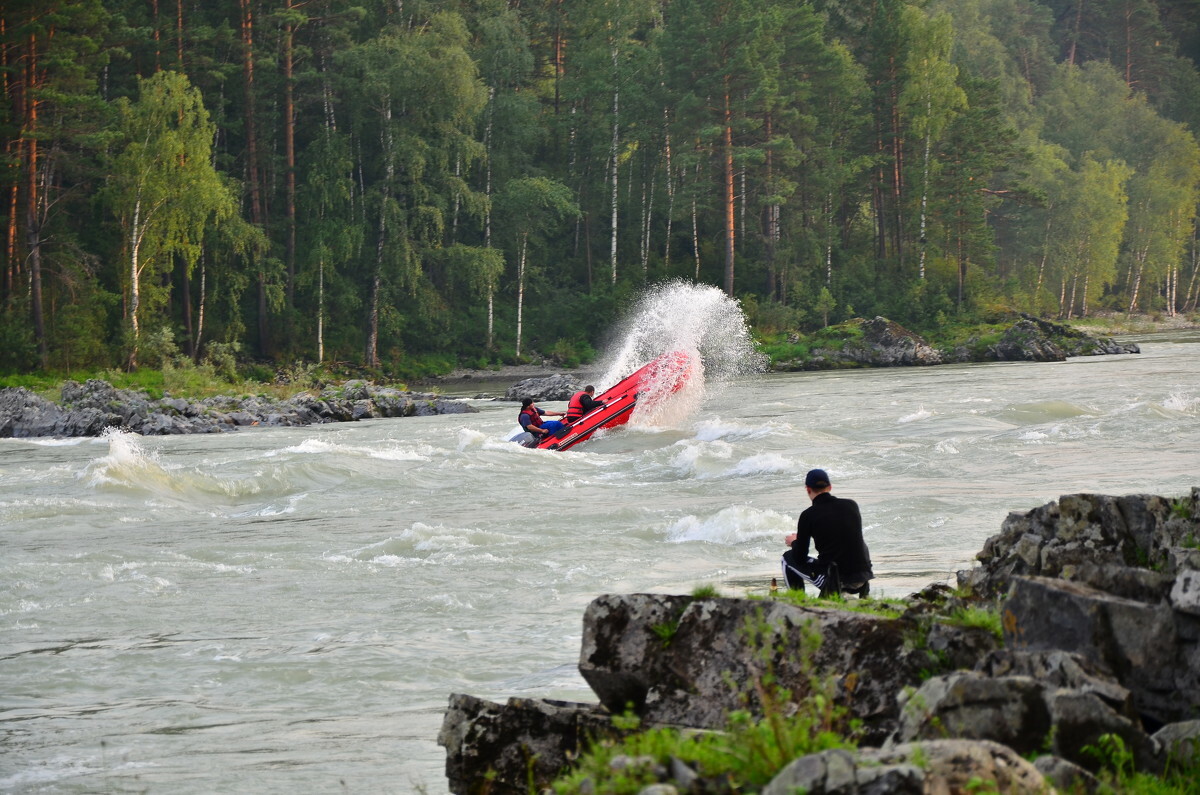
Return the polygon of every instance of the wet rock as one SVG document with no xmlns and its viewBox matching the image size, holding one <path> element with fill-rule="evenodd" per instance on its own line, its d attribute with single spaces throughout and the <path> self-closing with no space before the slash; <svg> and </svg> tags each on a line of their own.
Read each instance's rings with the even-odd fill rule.
<svg viewBox="0 0 1200 795">
<path fill-rule="evenodd" d="M 438 738 L 438 743 L 447 749 L 446 773 L 451 791 L 457 793 L 488 793 L 492 795 L 528 795 L 531 781 L 548 782 L 566 770 L 592 739 L 619 736 L 608 712 L 600 706 L 550 700 L 512 698 L 504 705 L 463 694 L 452 694 Z"/>
<path fill-rule="evenodd" d="M 579 670 L 605 706 L 617 713 L 631 706 L 647 721 L 707 728 L 724 728 L 729 712 L 742 708 L 761 715 L 763 708 L 756 685 L 769 675 L 799 701 L 812 694 L 812 681 L 832 676 L 834 697 L 848 707 L 852 716 L 863 721 L 867 738 L 881 739 L 891 732 L 899 711 L 894 695 L 906 686 L 915 686 L 937 659 L 917 637 L 921 630 L 912 621 L 822 607 L 803 606 L 780 600 L 710 599 L 639 594 L 627 596 L 607 595 L 594 600 L 585 614 Z M 940 640 L 954 657 L 960 645 L 978 645 L 980 636 L 972 629 L 959 635 L 947 631 Z M 994 635 L 985 650 L 996 647 Z"/>
<path fill-rule="evenodd" d="M 787 795 L 803 791 L 811 795 L 857 795 L 895 793 L 899 795 L 923 795 L 930 793 L 971 792 L 982 782 L 988 782 L 994 792 L 1033 793 L 1050 791 L 1048 783 L 1036 767 L 1006 746 L 993 742 L 956 739 L 941 739 L 900 745 L 886 749 L 868 748 L 855 752 L 832 750 L 799 758 L 788 765 L 762 790 L 762 795 Z"/>
<path fill-rule="evenodd" d="M 1171 761 L 1182 762 L 1200 758 L 1200 719 L 1194 719 L 1167 724 L 1153 734 L 1152 739 L 1157 744 L 1161 760 L 1165 764 Z"/>
<path fill-rule="evenodd" d="M 101 380 L 90 380 L 83 384 L 68 380 L 61 388 L 61 404 L 55 404 L 21 388 L 0 390 L 0 436 L 34 437 L 39 436 L 99 436 L 112 427 L 146 435 L 205 433 L 255 426 L 290 427 L 325 422 L 340 422 L 383 417 L 399 417 L 478 412 L 471 404 L 429 393 L 416 393 L 374 386 L 362 381 L 353 381 L 342 387 L 326 389 L 318 398 L 303 392 L 284 401 L 256 396 L 241 398 L 218 396 L 194 402 L 168 396 L 154 401 L 143 394 L 117 389 Z"/>
<path fill-rule="evenodd" d="M 1081 766 L 1055 755 L 1043 755 L 1034 760 L 1033 765 L 1046 779 L 1051 784 L 1060 791 L 1082 795 L 1090 795 L 1101 791 L 1103 785 L 1090 771 Z"/>
<path fill-rule="evenodd" d="M 582 389 L 583 385 L 573 376 L 565 374 L 556 374 L 548 376 L 528 378 L 515 383 L 506 390 L 505 399 L 512 401 L 520 401 L 529 397 L 535 401 L 567 400 L 575 393 Z"/>
</svg>

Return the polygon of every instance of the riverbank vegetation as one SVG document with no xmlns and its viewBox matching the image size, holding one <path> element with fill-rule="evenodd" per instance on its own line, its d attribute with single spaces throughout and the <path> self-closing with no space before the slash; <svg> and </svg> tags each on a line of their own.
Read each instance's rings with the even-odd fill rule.
<svg viewBox="0 0 1200 795">
<path fill-rule="evenodd" d="M 222 372 L 231 360 L 240 378 L 268 383 L 289 366 L 355 370 L 391 380 L 526 361 L 587 362 L 624 306 L 648 283 L 677 278 L 718 285 L 741 300 L 749 322 L 763 336 L 814 333 L 852 317 L 884 316 L 926 337 L 1016 311 L 1066 320 L 1106 313 L 1195 314 L 1200 288 L 1196 216 L 1200 185 L 1200 39 L 1187 0 L 1150 0 L 1082 6 L 1057 0 L 874 0 L 862 3 L 708 0 L 512 4 L 492 0 L 386 3 L 375 0 L 229 0 L 148 4 L 129 0 L 20 0 L 1 10 L 4 251 L 0 259 L 0 373 L 133 371 Z"/>
</svg>

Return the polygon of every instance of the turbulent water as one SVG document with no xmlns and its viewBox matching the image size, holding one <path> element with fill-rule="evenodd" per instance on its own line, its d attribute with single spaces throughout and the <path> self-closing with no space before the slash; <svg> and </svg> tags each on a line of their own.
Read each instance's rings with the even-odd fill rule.
<svg viewBox="0 0 1200 795">
<path fill-rule="evenodd" d="M 455 690 L 501 701 L 513 695 L 592 700 L 576 669 L 583 609 L 599 593 L 640 591 L 686 593 L 704 583 L 730 594 L 765 592 L 804 498 L 801 475 L 812 466 L 829 469 L 836 493 L 860 500 L 877 576 L 873 593 L 899 597 L 966 566 L 1006 516 L 1073 492 L 1184 494 L 1200 483 L 1200 334 L 1140 338 L 1142 355 L 1081 358 L 1058 364 L 1005 364 L 787 375 L 713 374 L 723 355 L 694 338 L 717 389 L 706 389 L 689 415 L 672 423 L 632 425 L 563 453 L 528 449 L 503 441 L 514 425 L 516 404 L 479 401 L 481 413 L 186 437 L 0 441 L 0 791 L 375 791 L 445 793 L 444 753 L 435 740 L 447 698 Z"/>
</svg>

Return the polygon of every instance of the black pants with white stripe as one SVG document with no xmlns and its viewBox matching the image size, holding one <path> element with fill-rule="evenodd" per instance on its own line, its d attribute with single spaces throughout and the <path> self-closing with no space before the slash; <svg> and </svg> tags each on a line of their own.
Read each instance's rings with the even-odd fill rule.
<svg viewBox="0 0 1200 795">
<path fill-rule="evenodd" d="M 846 583 L 842 581 L 836 563 L 823 563 L 812 557 L 802 557 L 793 550 L 789 549 L 783 554 L 782 567 L 786 583 L 790 589 L 804 590 L 806 582 L 816 588 L 822 597 L 844 593 L 858 594 L 861 598 L 869 594 L 869 583 L 864 581 L 860 583 Z"/>
</svg>

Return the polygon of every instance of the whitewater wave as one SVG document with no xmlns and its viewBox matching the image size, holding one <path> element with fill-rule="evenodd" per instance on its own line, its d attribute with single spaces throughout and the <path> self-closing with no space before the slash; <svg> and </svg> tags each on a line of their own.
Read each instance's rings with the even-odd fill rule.
<svg viewBox="0 0 1200 795">
<path fill-rule="evenodd" d="M 769 538 L 778 540 L 781 551 L 783 536 L 792 531 L 795 519 L 772 510 L 758 509 L 748 505 L 736 505 L 724 508 L 709 516 L 688 515 L 671 522 L 663 531 L 666 540 L 671 543 L 701 542 L 733 546 Z"/>
<path fill-rule="evenodd" d="M 897 422 L 901 424 L 905 424 L 930 418 L 933 416 L 933 412 L 924 408 L 924 406 L 920 406 L 916 411 L 898 418 Z"/>
<path fill-rule="evenodd" d="M 718 418 L 696 422 L 695 431 L 695 438 L 699 441 L 712 441 L 728 439 L 739 440 L 749 440 L 771 435 L 777 426 L 773 424 L 748 425 L 734 421 L 724 421 Z"/>
<path fill-rule="evenodd" d="M 602 392 L 646 363 L 666 353 L 678 351 L 692 357 L 695 368 L 683 387 L 668 399 L 656 400 L 653 392 L 640 402 L 630 423 L 657 426 L 675 426 L 689 418 L 713 390 L 739 376 L 764 371 L 767 359 L 756 350 L 739 303 L 713 286 L 671 280 L 650 287 L 615 326 L 621 330 L 619 339 L 602 360 L 600 368 L 604 375 L 597 381 L 597 389 Z"/>
</svg>

